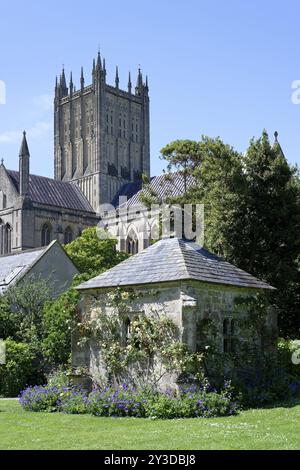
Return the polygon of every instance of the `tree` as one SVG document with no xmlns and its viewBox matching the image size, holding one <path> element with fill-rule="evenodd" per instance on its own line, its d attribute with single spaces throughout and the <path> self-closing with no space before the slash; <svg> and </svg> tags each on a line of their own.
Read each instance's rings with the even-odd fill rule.
<svg viewBox="0 0 300 470">
<path fill-rule="evenodd" d="M 168 172 L 180 171 L 180 167 L 184 167 L 184 172 L 192 177 L 193 181 L 179 197 L 169 199 L 168 203 L 179 204 L 189 203 L 194 204 L 204 204 L 205 218 L 205 247 L 210 250 L 228 259 L 232 259 L 232 252 L 233 248 L 230 234 L 236 232 L 239 221 L 236 217 L 239 206 L 239 195 L 243 192 L 245 184 L 242 163 L 242 155 L 237 152 L 230 146 L 222 142 L 220 138 L 213 139 L 203 136 L 200 142 L 188 141 L 175 141 L 165 147 L 161 150 L 162 158 L 168 160 Z M 185 155 L 191 152 L 190 159 Z"/>
<path fill-rule="evenodd" d="M 203 137 L 197 145 L 197 154 L 195 154 L 195 145 L 186 141 L 175 141 L 161 150 L 162 156 L 168 162 L 168 172 L 176 171 L 182 169 L 194 178 L 194 185 L 178 197 L 167 202 L 171 203 L 203 203 L 205 212 L 205 246 L 241 268 L 268 282 L 278 289 L 273 296 L 273 303 L 279 313 L 280 333 L 286 336 L 299 337 L 300 326 L 298 300 L 300 296 L 299 276 L 300 242 L 300 184 L 297 170 L 289 165 L 276 138 L 273 147 L 270 143 L 267 132 L 263 131 L 261 138 L 251 141 L 245 157 L 218 139 Z M 190 159 L 184 154 L 191 153 Z"/>
<path fill-rule="evenodd" d="M 49 281 L 31 276 L 25 281 L 21 281 L 7 290 L 4 294 L 0 301 L 0 316 L 7 319 L 4 323 L 6 330 L 4 333 L 5 338 L 9 336 L 18 341 L 22 341 L 32 343 L 38 343 L 41 339 L 43 335 L 42 322 L 43 312 L 43 308 L 46 302 L 51 298 L 50 291 L 50 279 Z"/>
<path fill-rule="evenodd" d="M 176 171 L 181 173 L 184 178 L 184 191 L 188 190 L 187 189 L 187 180 L 188 176 L 193 174 L 194 171 L 197 167 L 201 161 L 201 146 L 199 142 L 191 140 L 176 140 L 167 145 L 161 149 L 161 159 L 162 159 L 168 162 L 167 169 L 170 172 Z"/>
<path fill-rule="evenodd" d="M 47 302 L 44 307 L 43 312 L 43 328 L 44 334 L 41 346 L 46 364 L 54 367 L 68 363 L 70 359 L 71 349 L 71 335 L 76 319 L 76 313 L 79 296 L 79 292 L 72 288 L 62 294 L 56 300 Z"/>
<path fill-rule="evenodd" d="M 18 319 L 17 314 L 12 311 L 10 303 L 5 295 L 0 295 L 0 338 L 3 339 L 10 337 L 13 337 L 17 329 L 18 323 Z"/>
<path fill-rule="evenodd" d="M 236 249 L 236 259 L 241 267 L 259 277 L 263 277 L 277 287 L 282 288 L 286 280 L 295 280 L 296 272 L 295 262 L 300 252 L 300 189 L 296 169 L 289 166 L 278 142 L 271 146 L 269 141 L 268 134 L 264 131 L 261 138 L 257 140 L 252 139 L 243 162 L 246 176 L 246 191 L 243 195 L 243 245 L 239 245 L 240 252 Z"/>
<path fill-rule="evenodd" d="M 79 270 L 81 274 L 84 274 L 86 278 L 89 278 L 95 276 L 116 265 L 130 256 L 126 253 L 118 252 L 116 249 L 116 240 L 111 238 L 104 238 L 102 239 L 98 237 L 96 228 L 92 227 L 83 231 L 81 236 L 69 244 L 65 246 L 65 250 Z"/>
<path fill-rule="evenodd" d="M 299 309 L 298 299 L 300 295 L 299 278 L 300 232 L 300 185 L 297 170 L 289 165 L 276 138 L 274 146 L 270 145 L 268 134 L 264 131 L 261 138 L 257 140 L 252 139 L 244 160 L 244 164 L 247 186 L 247 190 L 243 196 L 243 228 L 241 232 L 243 243 L 235 246 L 235 257 L 238 265 L 256 276 L 264 279 L 278 289 L 273 296 L 273 302 L 279 314 L 279 325 L 281 334 L 285 336 L 299 337 L 300 330 Z"/>
</svg>

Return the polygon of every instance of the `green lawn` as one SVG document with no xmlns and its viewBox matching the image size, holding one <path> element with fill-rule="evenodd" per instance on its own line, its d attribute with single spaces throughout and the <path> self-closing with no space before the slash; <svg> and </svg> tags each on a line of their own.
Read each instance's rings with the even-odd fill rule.
<svg viewBox="0 0 300 470">
<path fill-rule="evenodd" d="M 270 409 L 246 411 L 237 416 L 225 418 L 203 419 L 195 419 L 160 421 L 141 419 L 117 418 L 99 418 L 86 415 L 71 415 L 24 412 L 16 400 L 6 400 L 0 399 L 0 449 L 83 449 L 164 449 L 168 450 L 181 449 L 300 449 L 300 405 Z"/>
</svg>

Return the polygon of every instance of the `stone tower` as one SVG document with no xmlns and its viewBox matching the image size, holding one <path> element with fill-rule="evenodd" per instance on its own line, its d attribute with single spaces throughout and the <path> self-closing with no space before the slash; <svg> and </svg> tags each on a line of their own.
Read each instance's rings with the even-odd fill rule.
<svg viewBox="0 0 300 470">
<path fill-rule="evenodd" d="M 130 74 L 129 74 L 127 91 L 121 90 L 119 86 L 119 72 L 116 68 L 115 86 L 111 86 L 106 83 L 106 71 L 105 62 L 98 53 L 97 61 L 93 60 L 92 77 L 92 84 L 85 87 L 85 81 L 82 68 L 81 70 L 80 89 L 76 90 L 73 83 L 72 74 L 67 88 L 64 68 L 59 80 L 56 79 L 54 107 L 54 133 L 55 163 L 54 171 L 55 179 L 78 184 L 96 212 L 101 204 L 111 202 L 118 191 L 123 184 L 141 179 L 142 174 L 150 175 L 149 109 L 148 82 L 144 83 L 141 71 L 138 71 L 137 84 L 133 94 Z"/>
</svg>

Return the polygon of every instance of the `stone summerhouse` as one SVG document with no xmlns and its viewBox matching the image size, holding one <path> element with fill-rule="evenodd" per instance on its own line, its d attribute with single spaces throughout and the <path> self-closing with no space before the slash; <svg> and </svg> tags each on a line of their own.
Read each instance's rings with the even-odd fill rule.
<svg viewBox="0 0 300 470">
<path fill-rule="evenodd" d="M 100 305 L 105 310 L 112 308 L 107 306 L 106 295 L 119 287 L 126 289 L 133 288 L 138 295 L 130 304 L 130 311 L 125 327 L 130 329 L 130 321 L 137 315 L 150 315 L 154 312 L 168 315 L 178 325 L 182 341 L 187 344 L 191 351 L 200 351 L 207 345 L 213 344 L 211 356 L 206 363 L 207 373 L 213 379 L 225 374 L 233 374 L 236 367 L 231 358 L 234 353 L 238 358 L 247 345 L 258 350 L 264 349 L 263 354 L 273 354 L 276 342 L 277 324 L 275 313 L 266 306 L 264 319 L 257 331 L 254 327 L 254 314 L 249 302 L 260 293 L 272 290 L 271 286 L 205 250 L 193 242 L 176 238 L 160 239 L 160 241 L 97 277 L 78 286 L 82 299 L 80 306 L 80 315 L 93 315 Z M 72 361 L 74 367 L 88 367 L 91 377 L 106 374 L 101 365 L 101 351 L 88 343 L 83 350 L 77 346 L 77 341 L 73 341 Z M 176 383 L 177 377 L 165 376 L 163 385 Z M 219 366 L 216 358 L 225 358 Z"/>
</svg>

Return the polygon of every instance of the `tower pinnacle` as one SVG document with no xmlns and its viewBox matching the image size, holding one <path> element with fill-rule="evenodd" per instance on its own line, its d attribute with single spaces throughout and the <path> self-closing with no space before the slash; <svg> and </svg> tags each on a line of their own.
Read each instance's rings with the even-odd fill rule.
<svg viewBox="0 0 300 470">
<path fill-rule="evenodd" d="M 119 80 L 118 65 L 116 68 L 115 83 L 115 85 L 118 90 L 119 87 Z"/>
</svg>

